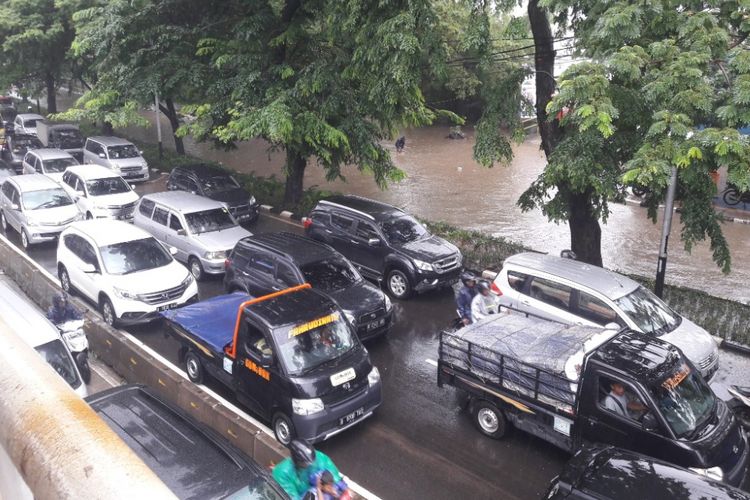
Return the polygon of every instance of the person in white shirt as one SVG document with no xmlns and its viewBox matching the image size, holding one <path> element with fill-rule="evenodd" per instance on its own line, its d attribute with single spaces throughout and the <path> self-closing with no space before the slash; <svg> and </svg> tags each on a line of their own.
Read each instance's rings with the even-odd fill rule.
<svg viewBox="0 0 750 500">
<path fill-rule="evenodd" d="M 624 385 L 618 382 L 612 382 L 610 391 L 603 401 L 605 408 L 621 416 L 633 419 L 637 419 L 647 408 L 636 399 L 632 399 L 628 398 Z"/>
<path fill-rule="evenodd" d="M 472 300 L 471 309 L 472 320 L 476 322 L 489 315 L 498 313 L 499 309 L 499 301 L 496 295 L 492 293 L 488 284 L 486 281 L 481 281 L 476 285 L 478 292 Z"/>
</svg>

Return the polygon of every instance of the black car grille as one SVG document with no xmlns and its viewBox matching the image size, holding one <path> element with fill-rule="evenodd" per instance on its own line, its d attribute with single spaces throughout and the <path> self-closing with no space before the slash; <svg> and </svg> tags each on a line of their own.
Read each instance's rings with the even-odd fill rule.
<svg viewBox="0 0 750 500">
<path fill-rule="evenodd" d="M 130 167 L 123 167 L 119 170 L 123 173 L 128 173 L 139 172 L 141 171 L 141 167 L 137 166 L 132 166 Z"/>
<path fill-rule="evenodd" d="M 147 304 L 152 305 L 174 300 L 181 297 L 185 291 L 188 285 L 184 283 L 175 287 L 157 292 L 138 295 L 139 299 Z"/>
<path fill-rule="evenodd" d="M 438 273 L 444 273 L 457 268 L 460 264 L 458 254 L 451 256 L 434 262 L 433 266 Z"/>
<path fill-rule="evenodd" d="M 128 217 L 132 215 L 134 211 L 135 203 L 134 202 L 123 205 L 112 205 L 105 207 L 111 212 L 109 213 L 113 216 Z"/>
<path fill-rule="evenodd" d="M 330 392 L 321 398 L 323 402 L 326 406 L 337 406 L 345 403 L 363 393 L 367 388 L 368 382 L 367 377 L 361 377 L 363 378 L 353 380 L 336 387 Z"/>
<path fill-rule="evenodd" d="M 230 207 L 230 211 L 233 215 L 250 211 L 250 204 L 240 204 L 242 205 L 237 205 Z"/>
</svg>

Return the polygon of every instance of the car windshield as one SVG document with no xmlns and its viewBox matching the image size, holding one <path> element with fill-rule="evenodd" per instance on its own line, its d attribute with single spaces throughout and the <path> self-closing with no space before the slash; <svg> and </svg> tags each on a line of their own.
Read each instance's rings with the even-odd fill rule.
<svg viewBox="0 0 750 500">
<path fill-rule="evenodd" d="M 67 167 L 71 166 L 78 165 L 78 162 L 73 158 L 56 158 L 54 159 L 43 160 L 43 164 L 45 173 L 60 173 L 64 172 Z"/>
<path fill-rule="evenodd" d="M 285 500 L 272 485 L 264 478 L 259 476 L 250 480 L 248 485 L 225 497 L 224 500 Z"/>
<path fill-rule="evenodd" d="M 135 158 L 140 156 L 139 152 L 135 146 L 131 144 L 110 146 L 108 148 L 109 159 L 118 159 Z"/>
<path fill-rule="evenodd" d="M 673 331 L 681 322 L 681 317 L 655 295 L 641 285 L 635 291 L 615 301 L 620 308 L 637 326 L 643 333 L 652 333 L 659 335 Z"/>
<path fill-rule="evenodd" d="M 660 411 L 677 437 L 689 436 L 702 427 L 704 423 L 708 421 L 714 408 L 715 398 L 709 387 L 699 373 L 691 369 L 688 365 L 683 364 L 655 387 L 652 387 L 651 391 Z"/>
<path fill-rule="evenodd" d="M 36 347 L 37 351 L 48 364 L 74 389 L 81 385 L 81 381 L 69 354 L 63 344 L 62 340 L 58 339 L 54 340 Z"/>
<path fill-rule="evenodd" d="M 38 122 L 42 122 L 45 120 L 35 119 L 27 119 L 23 121 L 23 124 L 24 128 L 36 128 Z"/>
<path fill-rule="evenodd" d="M 381 227 L 386 238 L 392 244 L 403 244 L 419 240 L 430 235 L 426 228 L 411 216 L 405 215 L 400 217 L 381 222 Z"/>
<path fill-rule="evenodd" d="M 361 280 L 361 276 L 358 272 L 349 262 L 337 257 L 332 258 L 306 264 L 300 267 L 306 281 L 311 284 L 314 288 L 318 288 L 324 291 L 334 291 L 343 289 Z"/>
<path fill-rule="evenodd" d="M 216 175 L 203 180 L 203 187 L 206 192 L 218 192 L 236 189 L 240 187 L 236 180 L 232 176 L 226 175 Z"/>
<path fill-rule="evenodd" d="M 228 229 L 236 226 L 236 222 L 231 216 L 225 207 L 185 214 L 185 218 L 189 228 L 192 233 L 197 234 Z"/>
<path fill-rule="evenodd" d="M 72 130 L 63 130 L 56 133 L 59 143 L 62 148 L 73 148 L 82 147 L 83 139 L 80 133 L 76 130 L 70 129 Z"/>
<path fill-rule="evenodd" d="M 43 148 L 43 145 L 37 137 L 31 136 L 17 136 L 12 139 L 12 151 L 16 154 L 20 154 L 25 152 L 29 149 L 38 149 Z"/>
<path fill-rule="evenodd" d="M 153 269 L 165 266 L 172 262 L 172 257 L 160 243 L 152 237 L 108 245 L 100 248 L 103 264 L 109 274 L 121 275 Z"/>
<path fill-rule="evenodd" d="M 347 323 L 341 317 L 339 312 L 332 313 L 303 324 L 275 330 L 274 335 L 276 343 L 279 348 L 279 356 L 287 371 L 292 375 L 297 375 L 305 373 L 348 352 L 356 343 Z"/>
<path fill-rule="evenodd" d="M 103 196 L 128 192 L 131 190 L 129 185 L 120 177 L 110 177 L 108 178 L 104 178 L 88 181 L 86 184 L 87 189 L 90 196 Z"/>
<path fill-rule="evenodd" d="M 46 209 L 72 205 L 73 202 L 69 195 L 61 188 L 48 189 L 24 192 L 22 198 L 24 207 L 29 210 Z"/>
</svg>

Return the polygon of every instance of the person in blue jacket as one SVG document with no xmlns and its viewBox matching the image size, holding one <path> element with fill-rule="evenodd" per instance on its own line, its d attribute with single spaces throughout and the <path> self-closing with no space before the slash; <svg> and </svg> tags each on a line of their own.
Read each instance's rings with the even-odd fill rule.
<svg viewBox="0 0 750 500">
<path fill-rule="evenodd" d="M 320 475 L 323 471 L 328 471 L 332 475 L 340 494 L 348 493 L 348 487 L 339 471 L 331 459 L 322 452 L 316 450 L 306 442 L 300 439 L 291 440 L 289 445 L 290 457 L 283 460 L 273 468 L 272 475 L 278 484 L 282 487 L 292 500 L 302 500 L 310 489 L 318 483 Z"/>
<path fill-rule="evenodd" d="M 463 272 L 460 277 L 463 285 L 456 298 L 456 302 L 459 315 L 463 325 L 468 325 L 473 322 L 471 308 L 473 298 L 475 297 L 477 292 L 475 287 L 476 283 L 476 279 L 470 272 Z"/>
<path fill-rule="evenodd" d="M 53 305 L 49 309 L 47 313 L 47 317 L 55 326 L 60 325 L 68 321 L 79 320 L 83 318 L 82 314 L 68 301 L 66 295 L 62 293 L 58 293 L 52 298 Z"/>
</svg>

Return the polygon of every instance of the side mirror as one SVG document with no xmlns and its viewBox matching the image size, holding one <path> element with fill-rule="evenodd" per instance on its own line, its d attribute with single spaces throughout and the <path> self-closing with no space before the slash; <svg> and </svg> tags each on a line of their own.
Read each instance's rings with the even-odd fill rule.
<svg viewBox="0 0 750 500">
<path fill-rule="evenodd" d="M 177 235 L 182 236 L 186 236 L 186 234 L 187 234 L 185 229 L 181 229 L 177 230 Z"/>
<path fill-rule="evenodd" d="M 18 204 L 14 203 L 13 202 L 10 206 L 11 210 L 20 210 L 20 208 Z"/>
<path fill-rule="evenodd" d="M 105 159 L 106 157 L 107 156 L 103 153 L 99 153 L 98 156 L 100 158 Z"/>
<path fill-rule="evenodd" d="M 80 266 L 81 271 L 87 274 L 92 274 L 97 272 L 96 266 L 92 264 L 88 263 L 85 263 Z"/>
<path fill-rule="evenodd" d="M 381 242 L 381 240 L 377 238 L 372 238 L 368 240 L 369 247 L 370 246 L 375 247 L 380 246 Z"/>
<path fill-rule="evenodd" d="M 653 414 L 649 412 L 644 415 L 642 419 L 642 427 L 644 431 L 651 432 L 657 431 L 659 427 L 656 418 Z"/>
<path fill-rule="evenodd" d="M 621 327 L 617 323 L 613 322 L 608 322 L 604 327 L 605 329 L 610 330 L 615 330 L 619 331 Z"/>
<path fill-rule="evenodd" d="M 174 256 L 175 255 L 177 254 L 178 249 L 170 245 L 169 250 L 170 254 Z"/>
</svg>

